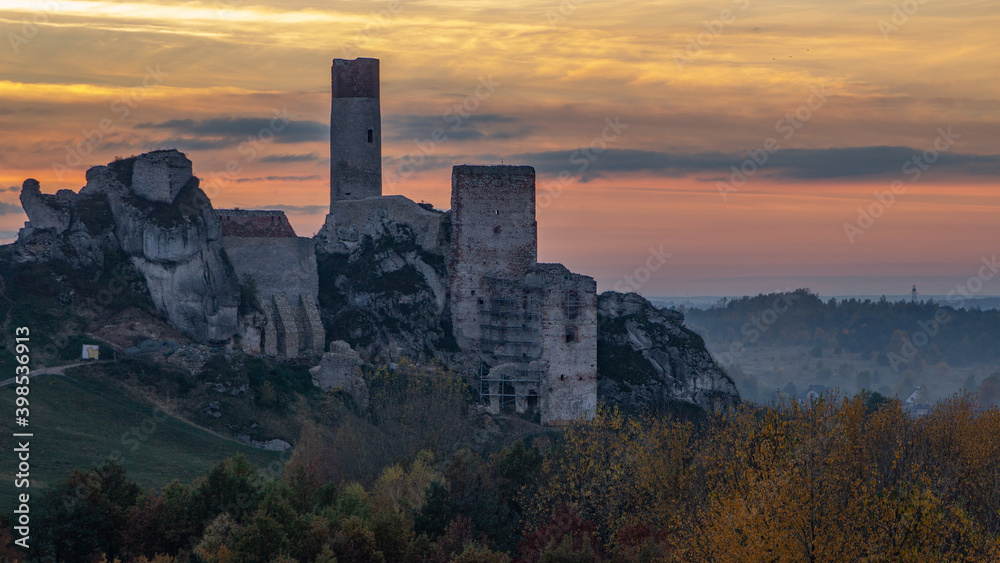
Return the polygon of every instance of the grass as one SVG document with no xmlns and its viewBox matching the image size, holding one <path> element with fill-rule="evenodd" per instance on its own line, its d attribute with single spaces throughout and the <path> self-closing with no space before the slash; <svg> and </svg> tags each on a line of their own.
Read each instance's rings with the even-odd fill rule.
<svg viewBox="0 0 1000 563">
<path fill-rule="evenodd" d="M 106 378 L 88 378 L 72 375 L 76 370 L 68 370 L 68 376 L 42 375 L 32 379 L 30 396 L 31 440 L 31 498 L 36 499 L 49 487 L 64 479 L 75 469 L 87 469 L 116 452 L 130 477 L 144 488 L 159 488 L 176 479 L 186 483 L 191 483 L 225 458 L 242 453 L 253 463 L 263 466 L 282 459 L 286 454 L 259 450 L 220 436 L 161 412 L 151 402 L 136 397 L 121 384 Z M 0 510 L 11 511 L 16 493 L 25 491 L 13 488 L 14 456 L 9 449 L 0 458 Z M 0 430 L 7 434 L 15 431 L 12 426 L 15 394 L 9 386 L 0 395 Z"/>
</svg>

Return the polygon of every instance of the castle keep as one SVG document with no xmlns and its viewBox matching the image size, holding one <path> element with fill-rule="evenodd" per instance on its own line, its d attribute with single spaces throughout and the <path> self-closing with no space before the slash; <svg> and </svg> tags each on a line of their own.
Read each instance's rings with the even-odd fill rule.
<svg viewBox="0 0 1000 563">
<path fill-rule="evenodd" d="M 561 424 L 594 416 L 597 399 L 597 307 L 596 282 L 590 277 L 572 273 L 562 265 L 537 263 L 537 225 L 535 217 L 535 170 L 529 166 L 454 166 L 450 212 L 440 213 L 400 196 L 382 196 L 380 165 L 381 158 L 377 59 L 334 60 L 332 70 L 331 154 L 331 211 L 320 234 L 351 247 L 372 224 L 390 219 L 411 229 L 421 249 L 445 253 L 448 274 L 440 301 L 443 314 L 449 314 L 456 344 L 473 359 L 482 397 L 492 412 L 510 411 L 539 415 L 542 423 Z"/>
<path fill-rule="evenodd" d="M 381 132 L 379 86 L 379 63 L 377 59 L 359 58 L 355 60 L 334 59 L 331 71 L 332 88 L 330 146 L 331 188 L 331 213 L 335 202 L 343 200 L 362 199 L 382 195 L 381 176 Z"/>
</svg>

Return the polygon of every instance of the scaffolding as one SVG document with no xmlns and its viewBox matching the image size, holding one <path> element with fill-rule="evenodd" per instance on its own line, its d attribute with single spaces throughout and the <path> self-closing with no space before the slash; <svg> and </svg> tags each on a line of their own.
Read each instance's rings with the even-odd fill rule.
<svg viewBox="0 0 1000 563">
<path fill-rule="evenodd" d="M 580 298 L 579 293 L 575 290 L 566 290 L 564 296 L 564 307 L 567 319 L 572 320 L 576 319 L 582 306 L 582 301 Z"/>
<path fill-rule="evenodd" d="M 494 404 L 501 410 L 516 404 L 519 398 L 527 399 L 537 398 L 541 382 L 545 375 L 545 370 L 531 365 L 542 357 L 540 301 L 537 288 L 525 286 L 504 280 L 487 279 L 488 297 L 481 298 L 479 308 L 480 348 L 485 366 L 491 370 L 484 372 L 481 365 L 479 373 L 480 395 L 486 404 Z M 512 373 L 506 370 L 500 375 L 493 375 L 492 368 L 503 364 L 516 364 L 517 370 Z"/>
</svg>

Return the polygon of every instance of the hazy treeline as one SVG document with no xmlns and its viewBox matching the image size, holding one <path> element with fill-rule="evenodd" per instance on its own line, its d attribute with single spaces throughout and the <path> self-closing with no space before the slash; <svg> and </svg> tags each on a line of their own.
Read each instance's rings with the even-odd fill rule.
<svg viewBox="0 0 1000 563">
<path fill-rule="evenodd" d="M 807 289 L 800 289 L 793 292 L 765 294 L 723 301 L 707 309 L 688 309 L 684 311 L 689 324 L 709 340 L 732 343 L 734 347 L 758 344 L 775 345 L 807 345 L 838 353 L 842 351 L 872 355 L 883 366 L 900 366 L 918 354 L 926 364 L 946 363 L 957 368 L 973 362 L 1000 362 L 1000 341 L 994 336 L 1000 333 L 1000 311 L 961 308 L 961 301 L 938 303 L 933 301 L 893 302 L 886 300 L 831 299 L 824 301 Z"/>
</svg>

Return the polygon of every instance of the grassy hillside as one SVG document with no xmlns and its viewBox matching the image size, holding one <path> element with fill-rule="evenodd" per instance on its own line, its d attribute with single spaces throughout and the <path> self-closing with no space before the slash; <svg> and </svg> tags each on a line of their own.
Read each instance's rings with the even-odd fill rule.
<svg viewBox="0 0 1000 563">
<path fill-rule="evenodd" d="M 106 378 L 81 377 L 79 369 L 70 369 L 67 376 L 41 375 L 31 381 L 31 430 L 35 435 L 31 442 L 31 474 L 34 493 L 41 493 L 45 486 L 63 480 L 73 469 L 89 467 L 113 454 L 119 456 L 130 477 L 144 487 L 160 487 L 175 479 L 189 483 L 226 457 L 241 453 L 254 463 L 265 466 L 275 461 L 284 462 L 284 454 L 259 450 L 220 436 L 161 412 L 150 402 L 140 398 L 119 383 Z M 14 455 L 0 455 L 0 510 L 9 511 L 12 507 L 15 490 L 13 486 Z M 7 437 L 12 431 L 15 393 L 7 386 L 0 395 L 0 428 Z"/>
</svg>

